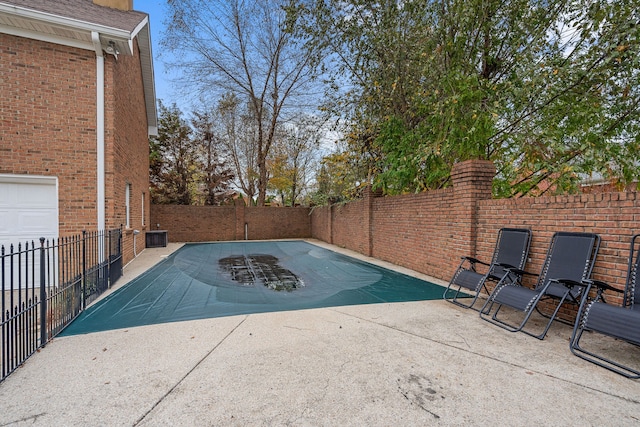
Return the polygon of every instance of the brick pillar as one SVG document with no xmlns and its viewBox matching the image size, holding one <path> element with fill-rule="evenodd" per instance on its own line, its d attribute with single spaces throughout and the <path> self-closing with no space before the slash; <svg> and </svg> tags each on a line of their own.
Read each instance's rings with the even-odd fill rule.
<svg viewBox="0 0 640 427">
<path fill-rule="evenodd" d="M 370 185 L 364 189 L 363 193 L 364 209 L 362 229 L 364 245 L 364 255 L 369 256 L 373 256 L 373 220 L 372 216 L 373 214 L 373 201 L 375 196 Z"/>
<path fill-rule="evenodd" d="M 234 200 L 235 214 L 235 240 L 245 240 L 245 203 L 243 198 L 238 198 Z"/>
<path fill-rule="evenodd" d="M 457 259 L 463 255 L 476 256 L 477 218 L 478 201 L 492 198 L 492 182 L 495 175 L 495 166 L 491 161 L 479 160 L 470 160 L 453 165 L 451 174 L 454 190 L 454 207 L 456 214 L 456 218 L 453 228 L 455 232 L 452 238 L 451 259 Z"/>
<path fill-rule="evenodd" d="M 327 220 L 328 228 L 328 232 L 327 234 L 328 238 L 328 242 L 326 243 L 333 244 L 334 239 L 333 238 L 333 232 L 334 210 L 334 206 L 333 204 L 329 204 L 327 212 L 328 212 L 328 222 Z"/>
</svg>

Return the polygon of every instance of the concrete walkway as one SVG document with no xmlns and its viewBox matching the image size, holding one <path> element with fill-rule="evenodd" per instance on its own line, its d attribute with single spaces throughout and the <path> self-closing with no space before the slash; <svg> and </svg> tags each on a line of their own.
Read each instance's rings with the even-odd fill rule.
<svg viewBox="0 0 640 427">
<path fill-rule="evenodd" d="M 640 381 L 629 380 L 572 356 L 567 345 L 571 328 L 556 324 L 544 341 L 499 329 L 481 320 L 475 312 L 461 309 L 442 301 L 353 306 L 238 316 L 133 328 L 56 339 L 0 384 L 0 425 L 37 426 L 165 426 L 278 426 L 283 425 L 308 426 L 539 425 L 638 425 L 640 421 Z M 179 245 L 158 249 L 147 249 L 125 269 L 125 276 L 114 288 L 138 275 Z"/>
</svg>

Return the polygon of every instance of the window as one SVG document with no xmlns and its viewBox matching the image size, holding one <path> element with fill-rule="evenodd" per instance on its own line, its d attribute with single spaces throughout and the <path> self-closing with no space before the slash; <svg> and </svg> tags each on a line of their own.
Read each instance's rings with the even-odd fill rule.
<svg viewBox="0 0 640 427">
<path fill-rule="evenodd" d="M 141 212 L 141 222 L 142 226 L 145 226 L 145 194 L 143 191 L 141 202 L 142 202 L 141 207 L 142 205 Z"/>
<path fill-rule="evenodd" d="M 125 195 L 126 217 L 126 228 L 130 228 L 131 227 L 130 214 L 130 202 L 131 188 L 131 184 L 127 182 L 125 190 Z"/>
</svg>

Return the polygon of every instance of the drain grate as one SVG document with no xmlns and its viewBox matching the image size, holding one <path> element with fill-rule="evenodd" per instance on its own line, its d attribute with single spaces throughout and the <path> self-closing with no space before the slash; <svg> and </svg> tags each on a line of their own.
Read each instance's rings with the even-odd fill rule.
<svg viewBox="0 0 640 427">
<path fill-rule="evenodd" d="M 252 287 L 260 284 L 271 290 L 278 291 L 292 291 L 299 288 L 304 287 L 304 283 L 299 277 L 289 270 L 284 268 L 278 264 L 278 258 L 274 256 L 265 254 L 252 254 L 250 255 L 236 255 L 220 259 L 219 264 L 223 272 L 229 274 L 232 280 L 242 286 Z"/>
</svg>

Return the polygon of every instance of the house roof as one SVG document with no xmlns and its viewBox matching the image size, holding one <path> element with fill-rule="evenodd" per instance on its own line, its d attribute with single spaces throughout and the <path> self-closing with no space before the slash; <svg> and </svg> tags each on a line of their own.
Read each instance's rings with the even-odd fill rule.
<svg viewBox="0 0 640 427">
<path fill-rule="evenodd" d="M 157 127 L 157 116 L 149 20 L 148 14 L 137 11 L 125 11 L 97 5 L 90 0 L 0 0 L 0 32 L 25 37 L 91 50 L 101 53 L 132 55 L 133 51 L 133 40 L 137 37 L 139 46 L 149 133 L 155 134 Z"/>
</svg>

